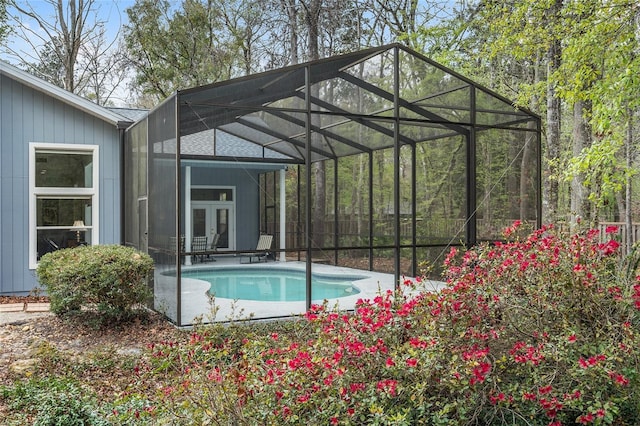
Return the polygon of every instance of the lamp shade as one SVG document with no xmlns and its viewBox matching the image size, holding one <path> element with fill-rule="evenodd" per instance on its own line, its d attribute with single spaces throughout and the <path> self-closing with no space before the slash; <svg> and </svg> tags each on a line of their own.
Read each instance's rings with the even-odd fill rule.
<svg viewBox="0 0 640 426">
<path fill-rule="evenodd" d="M 84 224 L 83 220 L 75 220 L 73 224 L 73 227 L 78 228 L 85 228 L 85 224 Z"/>
</svg>

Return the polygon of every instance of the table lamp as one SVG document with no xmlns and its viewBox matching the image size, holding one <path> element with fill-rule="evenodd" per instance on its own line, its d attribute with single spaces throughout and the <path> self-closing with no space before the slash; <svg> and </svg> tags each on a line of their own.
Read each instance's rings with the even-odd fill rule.
<svg viewBox="0 0 640 426">
<path fill-rule="evenodd" d="M 73 227 L 76 228 L 76 233 L 77 243 L 80 243 L 80 232 L 82 231 L 86 231 L 86 228 L 84 223 L 83 220 L 75 220 L 73 224 Z"/>
</svg>

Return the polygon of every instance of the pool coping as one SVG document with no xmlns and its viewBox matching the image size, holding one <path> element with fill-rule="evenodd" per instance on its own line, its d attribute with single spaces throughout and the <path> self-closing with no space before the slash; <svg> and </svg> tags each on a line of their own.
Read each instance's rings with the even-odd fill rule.
<svg viewBox="0 0 640 426">
<path fill-rule="evenodd" d="M 257 301 L 238 299 L 211 298 L 207 296 L 210 285 L 207 281 L 189 278 L 183 278 L 181 296 L 182 300 L 181 311 L 181 325 L 188 325 L 198 322 L 225 322 L 252 319 L 269 319 L 300 316 L 306 312 L 306 301 L 289 302 L 277 301 Z M 367 276 L 354 282 L 360 293 L 340 298 L 327 300 L 328 306 L 339 310 L 353 310 L 358 300 L 373 300 L 377 295 L 395 288 L 395 278 L 393 274 L 383 273 L 340 266 L 313 263 L 312 268 L 312 273 L 336 276 L 336 275 Z M 246 268 L 259 268 L 292 269 L 306 272 L 306 262 L 294 261 L 280 262 L 276 261 L 248 264 L 241 264 L 231 261 L 201 264 L 189 266 L 189 270 L 205 269 Z M 163 298 L 156 285 L 156 306 L 164 306 L 167 310 L 167 317 L 172 318 L 171 312 L 175 312 L 175 301 L 172 306 L 170 298 Z M 311 303 L 322 304 L 324 300 L 315 300 Z M 438 283 L 434 282 L 434 290 L 440 287 Z M 164 274 L 171 273 L 164 270 Z"/>
</svg>

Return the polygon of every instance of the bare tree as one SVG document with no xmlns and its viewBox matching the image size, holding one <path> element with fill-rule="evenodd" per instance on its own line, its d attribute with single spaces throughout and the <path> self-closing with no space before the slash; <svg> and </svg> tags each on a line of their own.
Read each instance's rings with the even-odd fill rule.
<svg viewBox="0 0 640 426">
<path fill-rule="evenodd" d="M 104 37 L 102 34 L 98 39 L 90 41 L 81 47 L 81 55 L 84 59 L 84 65 L 85 77 L 82 83 L 82 89 L 80 94 L 100 105 L 108 105 L 116 101 L 115 96 L 128 76 L 128 70 L 126 66 L 126 60 L 124 47 L 120 43 L 118 48 L 112 53 L 104 53 Z M 118 99 L 123 103 L 129 103 L 126 99 Z"/>
<path fill-rule="evenodd" d="M 29 46 L 29 50 L 16 50 L 7 46 L 8 52 L 19 60 L 21 66 L 30 72 L 71 92 L 87 96 L 102 104 L 107 103 L 114 90 L 124 79 L 125 74 L 122 70 L 114 72 L 121 62 L 115 48 L 117 36 L 112 40 L 107 40 L 105 20 L 98 19 L 98 3 L 94 0 L 40 0 L 48 5 L 49 14 L 41 11 L 46 9 L 40 5 L 37 12 L 32 3 L 9 0 L 11 6 L 18 12 L 8 17 L 14 27 L 15 34 Z"/>
<path fill-rule="evenodd" d="M 7 19 L 7 15 L 6 8 L 8 0 L 0 0 L 0 45 L 4 40 L 10 32 L 10 27 L 6 24 Z"/>
</svg>

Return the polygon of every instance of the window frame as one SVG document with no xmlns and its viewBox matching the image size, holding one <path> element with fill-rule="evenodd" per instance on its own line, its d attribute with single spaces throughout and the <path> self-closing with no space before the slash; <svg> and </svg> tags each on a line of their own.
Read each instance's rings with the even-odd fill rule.
<svg viewBox="0 0 640 426">
<path fill-rule="evenodd" d="M 29 226 L 29 269 L 37 269 L 37 242 L 38 228 L 50 228 L 37 226 L 37 201 L 39 197 L 73 199 L 91 199 L 91 224 L 84 227 L 91 230 L 91 245 L 99 245 L 99 146 L 86 144 L 39 143 L 33 142 L 29 144 Z M 36 175 L 36 154 L 43 152 L 92 155 L 92 188 L 61 187 L 35 187 Z M 60 228 L 53 226 L 52 228 Z"/>
</svg>

